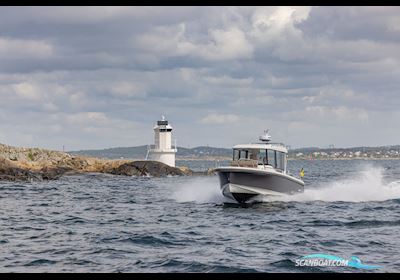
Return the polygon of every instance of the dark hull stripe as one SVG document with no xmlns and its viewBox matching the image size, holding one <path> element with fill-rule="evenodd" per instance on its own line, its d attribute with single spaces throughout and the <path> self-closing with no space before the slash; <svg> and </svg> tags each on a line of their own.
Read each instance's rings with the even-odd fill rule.
<svg viewBox="0 0 400 280">
<path fill-rule="evenodd" d="M 270 191 L 277 192 L 285 194 L 293 194 L 305 191 L 304 190 L 304 186 L 281 176 L 276 176 L 269 174 L 262 174 L 262 175 L 251 173 L 228 172 L 218 171 L 221 189 L 227 184 L 232 183 L 230 184 L 241 185 L 250 187 L 254 187 Z M 240 203 L 249 199 L 256 195 L 243 192 L 244 193 L 226 193 L 226 189 L 224 195 L 228 197 L 232 197 Z"/>
</svg>

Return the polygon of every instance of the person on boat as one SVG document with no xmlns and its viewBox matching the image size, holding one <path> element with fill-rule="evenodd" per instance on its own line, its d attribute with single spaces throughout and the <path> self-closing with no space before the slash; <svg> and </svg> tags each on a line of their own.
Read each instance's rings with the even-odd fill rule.
<svg viewBox="0 0 400 280">
<path fill-rule="evenodd" d="M 299 174 L 301 178 L 303 178 L 305 174 L 304 172 L 304 168 L 302 168 Z"/>
</svg>

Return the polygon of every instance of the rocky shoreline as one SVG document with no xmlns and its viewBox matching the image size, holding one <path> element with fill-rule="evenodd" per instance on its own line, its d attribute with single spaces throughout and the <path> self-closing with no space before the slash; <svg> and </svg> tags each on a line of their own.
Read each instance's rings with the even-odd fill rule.
<svg viewBox="0 0 400 280">
<path fill-rule="evenodd" d="M 204 175 L 214 174 L 212 170 L 208 170 L 203 172 L 195 172 L 186 167 L 172 167 L 160 162 L 139 160 L 138 161 L 120 160 L 111 160 L 79 156 L 74 156 L 67 153 L 34 148 L 17 148 L 0 144 L 0 181 L 33 181 L 56 180 L 63 176 L 75 174 L 90 173 L 102 173 L 125 176 L 150 176 L 154 177 L 177 176 Z"/>
</svg>

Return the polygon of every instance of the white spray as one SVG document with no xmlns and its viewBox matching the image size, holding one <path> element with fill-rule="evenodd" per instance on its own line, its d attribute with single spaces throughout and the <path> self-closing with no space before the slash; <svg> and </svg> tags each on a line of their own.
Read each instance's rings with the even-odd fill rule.
<svg viewBox="0 0 400 280">
<path fill-rule="evenodd" d="M 188 202 L 192 201 L 198 203 L 223 203 L 224 199 L 219 187 L 219 182 L 218 177 L 214 176 L 212 177 L 195 177 L 184 185 L 177 186 L 177 190 L 173 193 L 173 197 L 176 201 L 181 202 Z"/>
<path fill-rule="evenodd" d="M 287 195 L 277 198 L 263 198 L 263 201 L 334 201 L 358 202 L 371 201 L 381 201 L 400 198 L 400 180 L 385 184 L 383 181 L 383 177 L 384 171 L 382 167 L 364 166 L 362 170 L 352 179 L 341 179 L 323 184 L 316 183 L 315 185 L 305 186 L 305 192 L 300 194 L 291 196 Z"/>
</svg>

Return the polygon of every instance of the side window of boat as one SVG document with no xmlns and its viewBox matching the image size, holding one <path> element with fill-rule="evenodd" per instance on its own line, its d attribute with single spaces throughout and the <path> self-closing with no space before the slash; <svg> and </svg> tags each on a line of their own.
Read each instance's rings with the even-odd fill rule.
<svg viewBox="0 0 400 280">
<path fill-rule="evenodd" d="M 238 150 L 234 150 L 233 155 L 233 160 L 238 160 L 239 159 L 240 151 Z"/>
<path fill-rule="evenodd" d="M 248 152 L 245 150 L 240 150 L 240 159 L 247 159 Z"/>
<path fill-rule="evenodd" d="M 254 160 L 258 160 L 258 157 L 259 151 L 255 149 L 251 149 L 247 152 L 249 152 L 248 155 L 248 159 Z"/>
<path fill-rule="evenodd" d="M 284 170 L 284 162 L 285 154 L 282 152 L 278 152 L 277 150 L 276 155 L 276 160 L 277 164 L 276 168 L 282 170 Z"/>
<path fill-rule="evenodd" d="M 275 168 L 276 166 L 275 151 L 273 150 L 267 150 L 268 164 L 269 165 L 270 165 Z"/>
<path fill-rule="evenodd" d="M 266 151 L 265 149 L 261 149 L 259 150 L 258 159 L 258 164 L 267 164 L 267 158 Z"/>
</svg>

